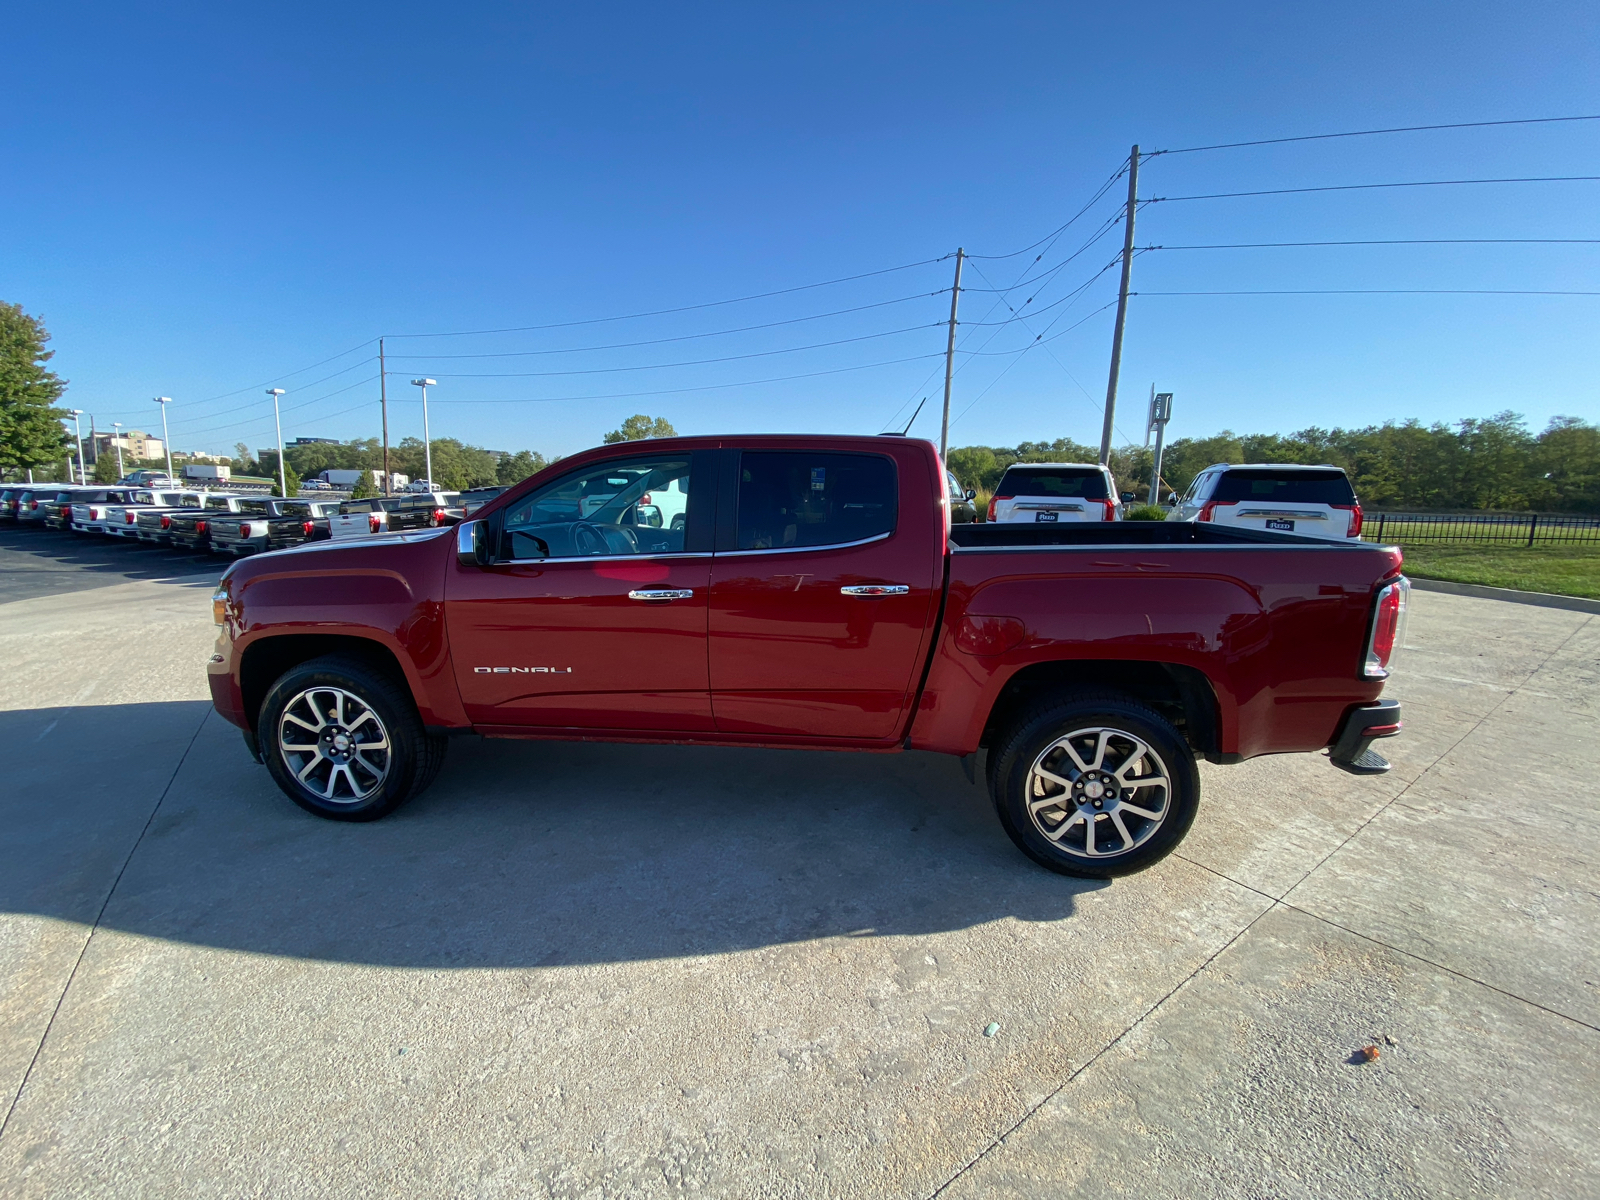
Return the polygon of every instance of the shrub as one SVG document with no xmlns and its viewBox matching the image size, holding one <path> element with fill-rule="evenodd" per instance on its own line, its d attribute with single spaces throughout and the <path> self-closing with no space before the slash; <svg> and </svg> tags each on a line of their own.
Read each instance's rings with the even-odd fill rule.
<svg viewBox="0 0 1600 1200">
<path fill-rule="evenodd" d="M 1167 514 L 1167 510 L 1157 505 L 1145 504 L 1126 509 L 1123 516 L 1123 520 L 1132 521 L 1165 521 Z"/>
</svg>

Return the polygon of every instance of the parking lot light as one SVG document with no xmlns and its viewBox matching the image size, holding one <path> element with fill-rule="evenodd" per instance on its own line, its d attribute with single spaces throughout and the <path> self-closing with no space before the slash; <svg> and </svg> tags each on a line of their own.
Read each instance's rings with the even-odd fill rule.
<svg viewBox="0 0 1600 1200">
<path fill-rule="evenodd" d="M 67 410 L 74 420 L 78 453 L 80 482 L 84 485 L 88 485 L 88 479 L 84 462 L 84 453 L 81 432 L 81 423 L 80 419 L 83 414 L 83 410 Z"/>
<path fill-rule="evenodd" d="M 429 430 L 427 403 L 427 386 L 436 386 L 437 381 L 430 378 L 412 379 L 412 384 L 419 387 L 422 393 L 422 400 L 424 424 L 425 470 L 430 490 L 437 490 L 433 478 L 431 466 L 431 436 Z"/>
<path fill-rule="evenodd" d="M 281 416 L 279 406 L 279 398 L 286 392 L 282 388 L 268 388 L 266 393 L 273 397 L 277 443 L 280 472 L 280 490 L 284 499 L 288 499 L 285 461 L 281 425 Z"/>
<path fill-rule="evenodd" d="M 120 430 L 122 426 L 120 422 L 113 422 L 113 443 L 116 450 L 119 481 L 125 477 L 125 472 L 122 453 Z"/>
<path fill-rule="evenodd" d="M 167 477 L 170 481 L 174 479 L 170 443 L 168 432 L 167 413 L 166 406 L 172 402 L 171 397 L 155 397 L 154 401 L 161 406 L 164 449 L 165 453 Z"/>
</svg>

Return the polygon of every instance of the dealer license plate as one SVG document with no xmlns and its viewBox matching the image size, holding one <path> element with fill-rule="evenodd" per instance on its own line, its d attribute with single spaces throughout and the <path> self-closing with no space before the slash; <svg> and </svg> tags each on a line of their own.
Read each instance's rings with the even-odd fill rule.
<svg viewBox="0 0 1600 1200">
<path fill-rule="evenodd" d="M 1052 523 L 1057 522 L 1059 518 L 1059 513 L 1052 511 L 1037 511 L 1035 517 L 1036 522 L 1045 522 Z"/>
<path fill-rule="evenodd" d="M 1270 530 L 1289 532 L 1293 532 L 1295 525 L 1294 521 L 1290 520 L 1268 520 L 1265 527 Z"/>
</svg>

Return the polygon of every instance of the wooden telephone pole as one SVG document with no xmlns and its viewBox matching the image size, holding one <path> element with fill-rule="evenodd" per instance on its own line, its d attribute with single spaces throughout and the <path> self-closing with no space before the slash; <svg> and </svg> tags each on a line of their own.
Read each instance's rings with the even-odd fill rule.
<svg viewBox="0 0 1600 1200">
<path fill-rule="evenodd" d="M 1136 143 L 1132 148 L 1129 163 L 1129 184 L 1125 220 L 1125 232 L 1122 262 L 1120 291 L 1115 323 L 1099 460 L 1102 465 L 1109 463 L 1123 339 L 1131 275 L 1139 161 L 1139 148 Z"/>
<path fill-rule="evenodd" d="M 958 304 L 965 248 L 958 248 L 949 321 L 944 389 L 943 415 L 941 428 L 940 449 L 941 461 L 947 457 L 953 370 L 953 358 L 956 336 Z"/>
</svg>

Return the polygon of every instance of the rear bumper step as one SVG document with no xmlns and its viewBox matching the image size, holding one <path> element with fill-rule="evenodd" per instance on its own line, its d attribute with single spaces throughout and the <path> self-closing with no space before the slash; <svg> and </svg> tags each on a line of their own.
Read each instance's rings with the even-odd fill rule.
<svg viewBox="0 0 1600 1200">
<path fill-rule="evenodd" d="M 1357 775 L 1374 775 L 1386 773 L 1391 769 L 1391 764 L 1370 747 L 1374 740 L 1398 735 L 1402 729 L 1400 701 L 1392 699 L 1385 699 L 1354 708 L 1347 714 L 1330 749 L 1330 761 L 1338 768 Z"/>
</svg>

